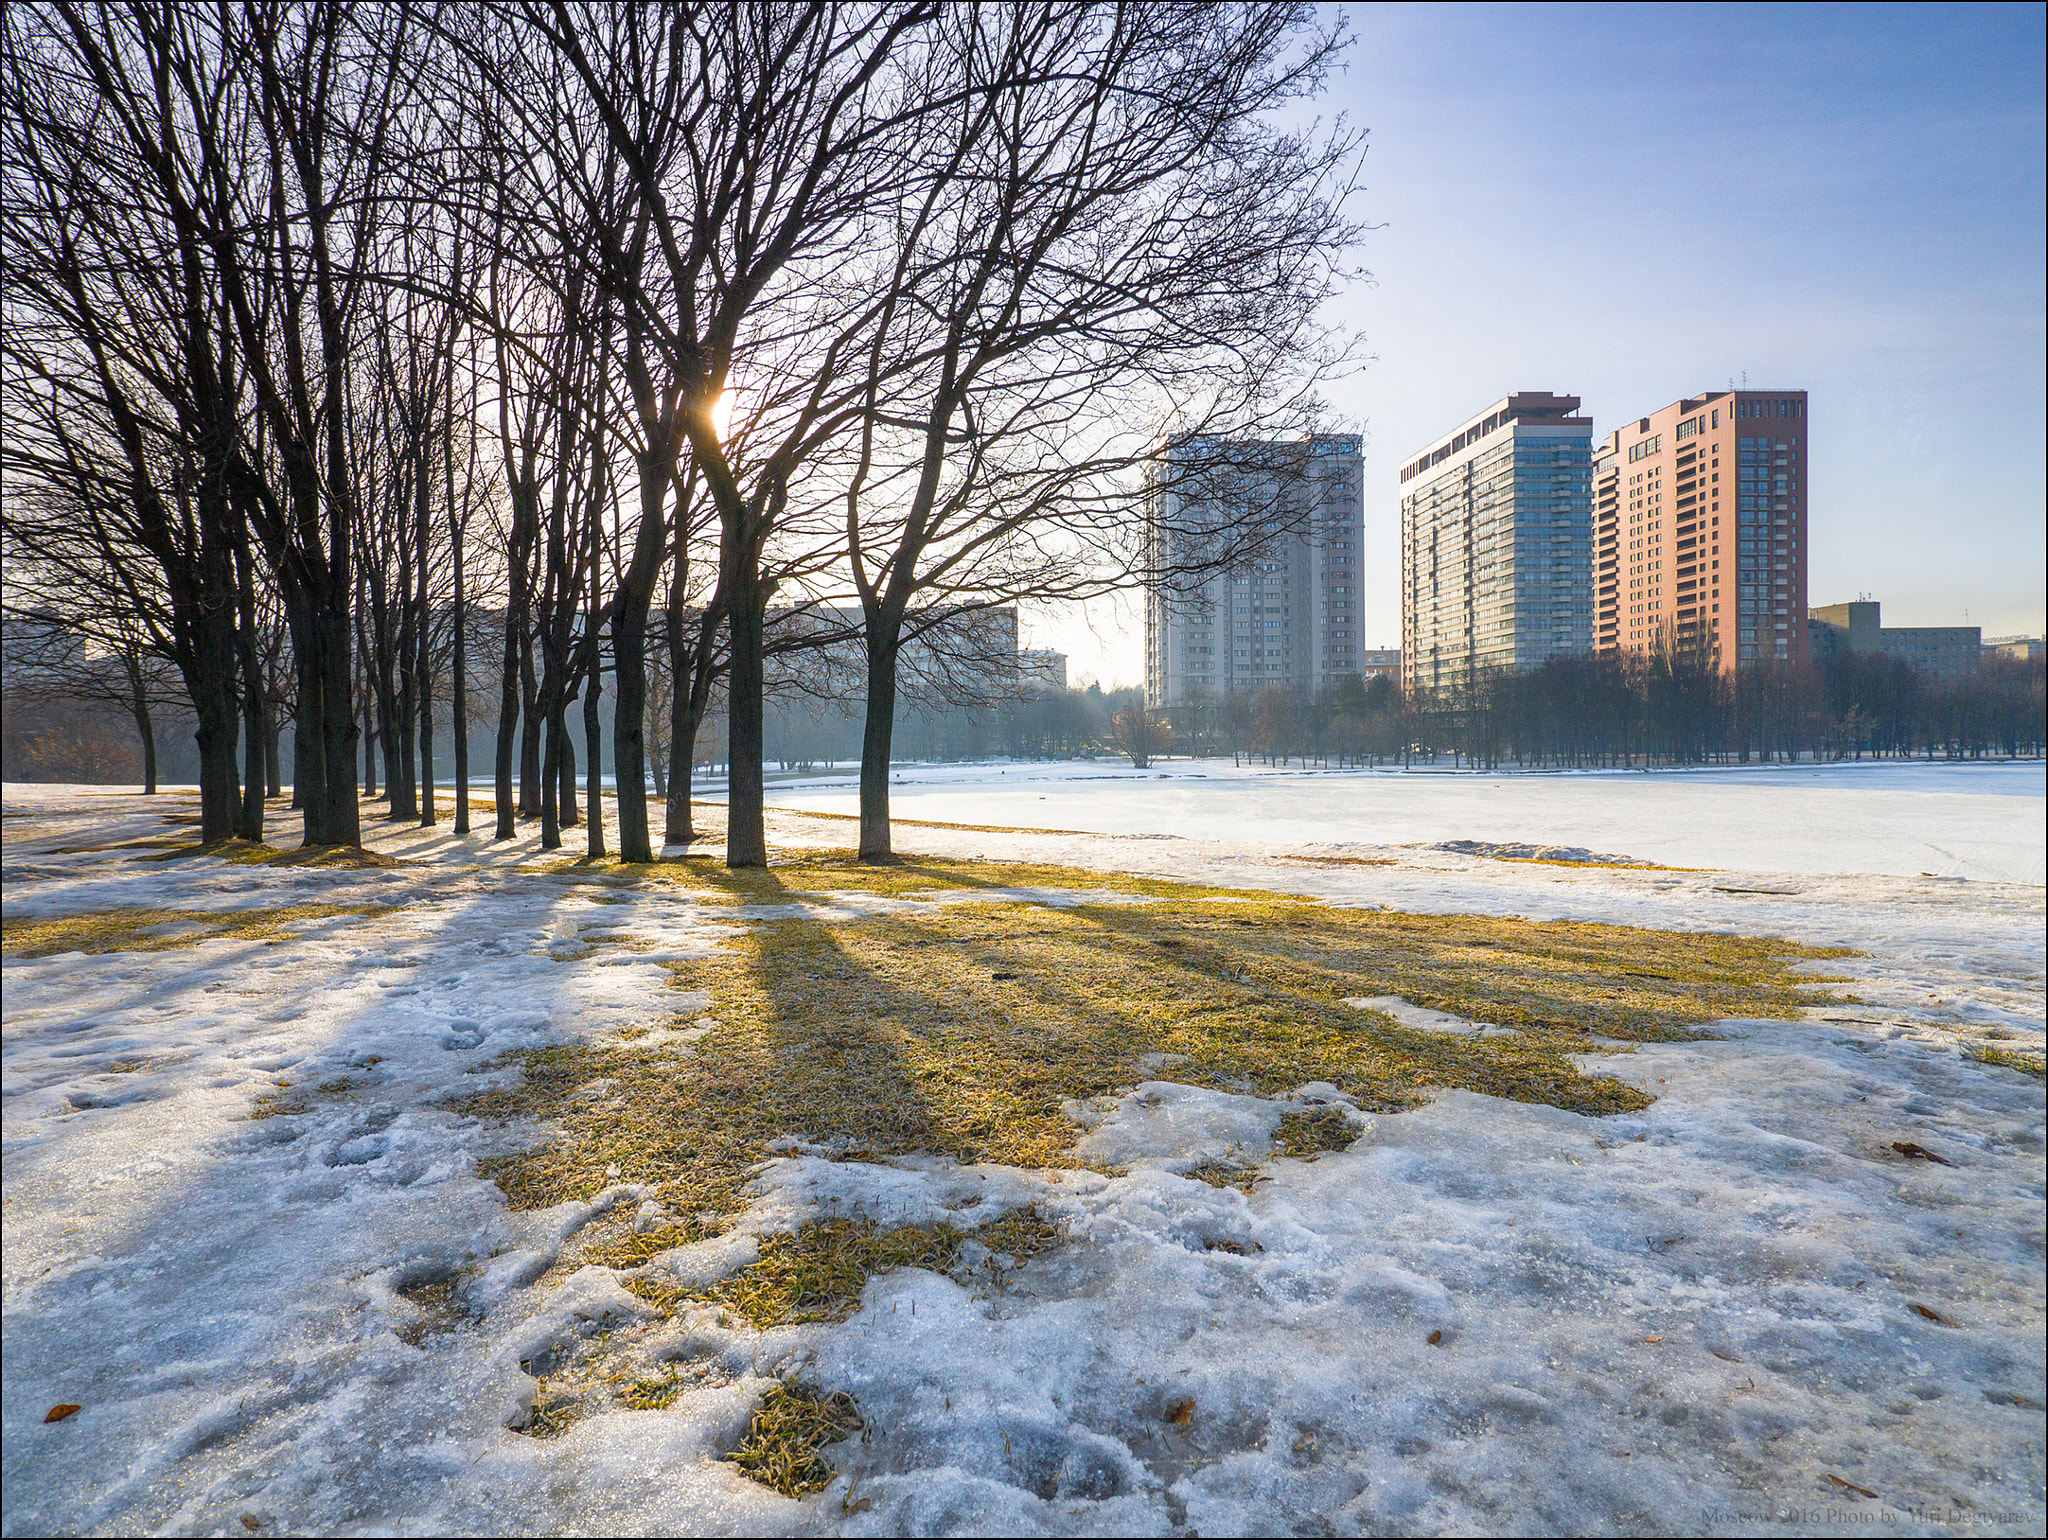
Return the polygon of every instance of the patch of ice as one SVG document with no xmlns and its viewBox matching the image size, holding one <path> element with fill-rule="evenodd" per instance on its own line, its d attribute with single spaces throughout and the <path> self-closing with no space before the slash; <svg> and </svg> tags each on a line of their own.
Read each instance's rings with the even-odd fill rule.
<svg viewBox="0 0 2048 1540">
<path fill-rule="evenodd" d="M 1505 1036 L 1519 1035 L 1514 1028 L 1481 1023 L 1446 1012 L 1414 1005 L 1397 995 L 1346 998 L 1344 1004 L 1356 1009 L 1369 1010 L 1391 1017 L 1400 1025 L 1411 1029 L 1452 1035 Z"/>
</svg>

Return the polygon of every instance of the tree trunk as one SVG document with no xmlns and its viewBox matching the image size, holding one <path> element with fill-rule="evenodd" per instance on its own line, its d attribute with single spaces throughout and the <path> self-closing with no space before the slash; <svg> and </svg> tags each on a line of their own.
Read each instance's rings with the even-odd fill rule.
<svg viewBox="0 0 2048 1540">
<path fill-rule="evenodd" d="M 516 613 L 521 585 L 516 564 L 512 575 L 514 598 L 507 611 L 494 772 L 495 817 L 494 840 L 514 837 L 517 806 L 514 793 L 514 750 L 518 746 L 521 702 L 518 626 Z"/>
<path fill-rule="evenodd" d="M 553 670 L 551 665 L 541 683 L 542 709 L 533 715 L 544 725 L 544 740 L 538 786 L 540 792 L 541 848 L 545 851 L 557 849 L 561 845 L 559 782 L 566 735 L 562 727 L 559 694 L 552 681 Z"/>
<path fill-rule="evenodd" d="M 892 862 L 889 783 L 897 689 L 897 667 L 901 616 L 878 608 L 869 610 L 866 616 L 867 686 L 859 793 L 859 860 L 866 862 Z"/>
<path fill-rule="evenodd" d="M 576 775 L 577 761 L 574 737 L 569 731 L 567 713 L 568 700 L 574 697 L 566 697 L 558 710 L 560 748 L 558 768 L 558 782 L 560 805 L 560 824 L 563 829 L 574 828 L 580 821 Z"/>
<path fill-rule="evenodd" d="M 132 653 L 123 653 L 123 660 L 130 689 L 129 709 L 136 726 L 143 756 L 144 772 L 144 795 L 154 795 L 157 791 L 157 759 L 152 716 L 149 707 L 147 692 L 137 656 Z"/>
<path fill-rule="evenodd" d="M 530 818 L 542 816 L 543 788 L 542 746 L 544 715 L 539 709 L 539 688 L 535 676 L 530 637 L 523 636 L 518 663 L 518 680 L 522 705 L 520 758 L 519 817 Z"/>
<path fill-rule="evenodd" d="M 730 869 L 767 866 L 763 801 L 764 625 L 764 600 L 758 575 L 746 561 L 733 580 L 729 619 L 731 643 L 728 713 L 728 801 L 727 864 Z"/>
<path fill-rule="evenodd" d="M 462 555 L 462 532 L 454 511 L 451 467 L 450 506 L 450 534 L 453 577 L 452 617 L 454 628 L 452 648 L 451 702 L 455 785 L 455 834 L 465 835 L 470 831 L 469 780 L 466 679 L 466 623 Z"/>
<path fill-rule="evenodd" d="M 240 818 L 237 778 L 237 714 L 232 701 L 231 687 L 224 681 L 197 691 L 193 702 L 198 720 L 196 738 L 200 761 L 201 818 L 200 841 L 208 846 L 235 836 Z"/>
<path fill-rule="evenodd" d="M 264 838 L 265 806 L 265 785 L 263 756 L 264 738 L 263 713 L 260 707 L 244 712 L 243 732 L 244 738 L 245 775 L 238 826 L 239 837 L 260 844 Z"/>
<path fill-rule="evenodd" d="M 690 794 L 694 756 L 694 741 L 700 719 L 697 668 L 685 666 L 694 662 L 694 651 L 685 641 L 685 592 L 687 555 L 681 530 L 682 516 L 679 511 L 666 619 L 671 681 L 670 704 L 669 772 L 665 793 L 665 846 L 687 846 L 694 838 L 690 807 Z"/>
<path fill-rule="evenodd" d="M 358 729 L 351 707 L 351 655 L 347 584 L 339 592 L 321 606 L 314 618 L 312 655 L 301 673 L 299 753 L 304 753 L 307 720 L 313 722 L 322 757 L 331 770 L 320 785 L 317 810 L 310 799 L 307 810 L 308 843 L 356 846 L 361 845 L 361 817 L 353 766 Z"/>
<path fill-rule="evenodd" d="M 426 424 L 422 422 L 416 438 L 417 460 L 415 471 L 414 546 L 417 557 L 417 585 L 409 600 L 413 614 L 412 629 L 414 648 L 410 666 L 416 693 L 415 703 L 420 781 L 419 822 L 423 828 L 436 824 L 432 706 L 431 614 L 429 604 L 430 483 L 432 464 Z"/>
<path fill-rule="evenodd" d="M 389 818 L 394 821 L 417 819 L 419 809 L 416 792 L 415 729 L 419 687 L 415 666 L 415 650 L 410 622 L 401 626 L 397 646 L 397 689 L 392 699 L 393 737 L 388 741 L 387 772 L 391 782 L 391 805 Z"/>
<path fill-rule="evenodd" d="M 694 762 L 694 744 L 702 716 L 685 692 L 678 688 L 672 697 L 670 736 L 670 768 L 666 800 L 665 845 L 686 846 L 696 838 L 692 825 L 691 796 Z"/>
<path fill-rule="evenodd" d="M 134 713 L 144 761 L 144 795 L 154 795 L 157 791 L 157 752 L 152 721 L 146 700 L 138 699 Z"/>
<path fill-rule="evenodd" d="M 435 825 L 437 821 L 434 789 L 435 765 L 430 679 L 426 671 L 425 645 L 423 639 L 418 706 L 418 735 L 420 778 L 420 826 L 427 827 Z"/>
<path fill-rule="evenodd" d="M 594 859 L 606 855 L 601 794 L 602 734 L 600 718 L 600 674 L 597 657 L 593 656 L 583 695 L 583 720 L 587 760 L 586 783 L 587 821 L 587 854 Z"/>
<path fill-rule="evenodd" d="M 620 581 L 612 621 L 615 691 L 613 741 L 615 792 L 621 860 L 629 862 L 653 862 L 647 805 L 644 728 L 646 697 L 645 644 L 650 596 L 646 585 L 629 586 L 630 573 Z"/>
<path fill-rule="evenodd" d="M 263 759 L 267 694 L 266 680 L 257 643 L 253 563 L 245 529 L 237 534 L 237 621 L 235 642 L 243 690 L 245 777 L 238 827 L 239 837 L 260 844 L 264 834 L 265 769 Z"/>
</svg>

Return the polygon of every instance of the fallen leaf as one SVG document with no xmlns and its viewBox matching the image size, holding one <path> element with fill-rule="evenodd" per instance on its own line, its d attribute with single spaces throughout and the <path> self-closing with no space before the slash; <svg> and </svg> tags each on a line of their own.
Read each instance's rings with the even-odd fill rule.
<svg viewBox="0 0 2048 1540">
<path fill-rule="evenodd" d="M 1014 972 L 993 972 L 992 979 L 996 981 L 1006 981 L 1018 979 L 1020 975 Z"/>
<path fill-rule="evenodd" d="M 1951 1167 L 1954 1163 L 1938 1154 L 1914 1142 L 1906 1141 L 1894 1141 L 1889 1148 L 1906 1158 L 1924 1160 Z"/>
<path fill-rule="evenodd" d="M 81 1405 L 72 1403 L 61 1403 L 51 1407 L 43 1420 L 47 1423 L 54 1423 L 63 1421 L 83 1409 Z"/>
<path fill-rule="evenodd" d="M 1648 1336 L 1643 1339 L 1645 1343 L 1652 1344 L 1661 1344 L 1665 1339 L 1661 1336 Z"/>
<path fill-rule="evenodd" d="M 1435 1346 L 1441 1346 L 1443 1339 L 1443 1333 L 1441 1329 L 1436 1329 L 1431 1331 L 1427 1339 L 1429 1344 Z"/>
<path fill-rule="evenodd" d="M 1861 1496 L 1868 1499 L 1877 1499 L 1879 1494 L 1871 1490 L 1848 1481 L 1831 1473 L 1826 1473 L 1828 1480 L 1838 1488 Z"/>
<path fill-rule="evenodd" d="M 1184 1427 L 1191 1424 L 1196 1404 L 1194 1398 L 1183 1398 L 1172 1406 L 1167 1413 L 1166 1420 L 1172 1424 Z"/>
<path fill-rule="evenodd" d="M 1732 1363 L 1739 1363 L 1744 1362 L 1738 1356 L 1721 1353 L 1717 1351 L 1712 1354 L 1713 1356 Z"/>
<path fill-rule="evenodd" d="M 1929 1321 L 1948 1327 L 1956 1327 L 1959 1323 L 1938 1311 L 1918 1302 L 1913 1302 L 1913 1307 L 1917 1313 Z"/>
</svg>

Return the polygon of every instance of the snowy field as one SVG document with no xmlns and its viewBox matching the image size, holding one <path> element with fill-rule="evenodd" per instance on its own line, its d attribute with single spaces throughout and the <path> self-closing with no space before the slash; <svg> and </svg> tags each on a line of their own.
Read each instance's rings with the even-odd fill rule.
<svg viewBox="0 0 2048 1540">
<path fill-rule="evenodd" d="M 1100 833 L 1283 843 L 1425 844 L 1455 840 L 1524 842 L 1623 854 L 1664 865 L 1817 874 L 1929 875 L 2041 885 L 2048 856 L 2048 763 L 1861 763 L 1757 766 L 1685 771 L 1494 774 L 1453 771 L 1445 765 L 1402 771 L 1339 771 L 1234 766 L 1227 760 L 1167 761 L 1146 772 L 1112 762 L 904 767 L 895 774 L 894 810 L 905 818 L 1087 830 Z M 844 773 L 775 785 L 769 795 L 780 806 L 856 813 L 857 776 Z"/>
<path fill-rule="evenodd" d="M 1601 1119 L 1456 1091 L 1404 1115 L 1360 1115 L 1350 1151 L 1274 1163 L 1252 1197 L 1179 1174 L 1204 1156 L 1266 1153 L 1279 1115 L 1328 1091 L 1273 1102 L 1155 1081 L 1075 1114 L 1084 1154 L 1126 1175 L 771 1158 L 736 1233 L 656 1259 L 680 1280 L 742 1266 L 759 1237 L 830 1212 L 917 1221 L 1039 1204 L 1072 1238 L 992 1292 L 912 1269 L 875 1277 L 850 1321 L 755 1332 L 695 1309 L 658 1323 L 608 1268 L 565 1266 L 583 1229 L 647 1197 L 627 1173 L 593 1202 L 515 1214 L 475 1167 L 505 1139 L 443 1105 L 501 1079 L 507 1050 L 667 1026 L 711 1003 L 669 987 L 664 961 L 703 955 L 755 912 L 537 867 L 535 843 L 374 828 L 401 868 L 343 871 L 147 862 L 89 847 L 164 834 L 160 804 L 95 788 L 5 787 L 4 907 L 11 920 L 138 906 L 229 913 L 301 904 L 404 906 L 300 922 L 293 942 L 222 938 L 168 951 L 10 957 L 5 968 L 4 1532 L 9 1533 L 1568 1533 L 2031 1534 L 2043 1529 L 2044 1100 L 2040 1079 L 1971 1057 L 1988 1045 L 2041 1052 L 2044 1018 L 2041 766 L 1865 766 L 1660 776 L 1280 775 L 1176 763 L 1146 775 L 1105 766 L 904 772 L 903 817 L 1089 834 L 899 828 L 899 849 L 1037 861 L 1315 895 L 1333 903 L 1734 931 L 1857 948 L 1828 967 L 1860 1001 L 1596 1061 L 1658 1098 L 1643 1112 Z M 802 1503 L 778 1497 L 722 1462 L 771 1378 L 793 1372 L 858 1397 L 870 1435 L 832 1451 L 843 1478 Z M 665 1410 L 591 1416 L 552 1442 L 511 1432 L 549 1355 L 604 1332 L 648 1362 L 688 1365 L 702 1383 Z M 775 844 L 850 844 L 849 789 L 782 786 Z M 406 1286 L 460 1276 L 460 1320 L 430 1333 Z M 1656 868 L 1529 863 L 1450 841 L 1630 857 Z M 861 894 L 804 903 L 845 920 L 916 904 Z M 348 1082 L 294 1114 L 251 1120 L 259 1099 Z M 584 949 L 577 935 L 596 929 L 634 936 L 647 950 Z"/>
</svg>

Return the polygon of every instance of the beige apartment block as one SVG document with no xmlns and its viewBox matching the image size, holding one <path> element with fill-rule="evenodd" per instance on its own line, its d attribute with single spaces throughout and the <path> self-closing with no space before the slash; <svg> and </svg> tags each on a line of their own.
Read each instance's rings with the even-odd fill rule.
<svg viewBox="0 0 2048 1540">
<path fill-rule="evenodd" d="M 1182 474 L 1178 468 L 1218 458 L 1218 441 L 1188 438 L 1169 447 L 1153 470 L 1152 560 L 1160 571 L 1191 562 L 1202 551 L 1205 528 L 1227 528 L 1250 509 L 1267 508 L 1274 523 L 1292 532 L 1231 570 L 1211 572 L 1198 587 L 1172 591 L 1156 586 L 1148 592 L 1146 614 L 1146 699 L 1155 706 L 1173 707 L 1275 687 L 1315 695 L 1358 672 L 1363 635 L 1363 438 L 1358 434 L 1328 433 L 1297 440 L 1243 441 L 1230 452 L 1272 471 L 1232 480 Z"/>
<path fill-rule="evenodd" d="M 1653 653 L 1666 638 L 1703 645 L 1724 671 L 1766 659 L 1803 661 L 1807 658 L 1808 474 L 1811 452 L 1806 391 L 1743 389 L 1686 398 L 1610 434 L 1594 455 L 1594 647 L 1603 652 Z"/>
</svg>

